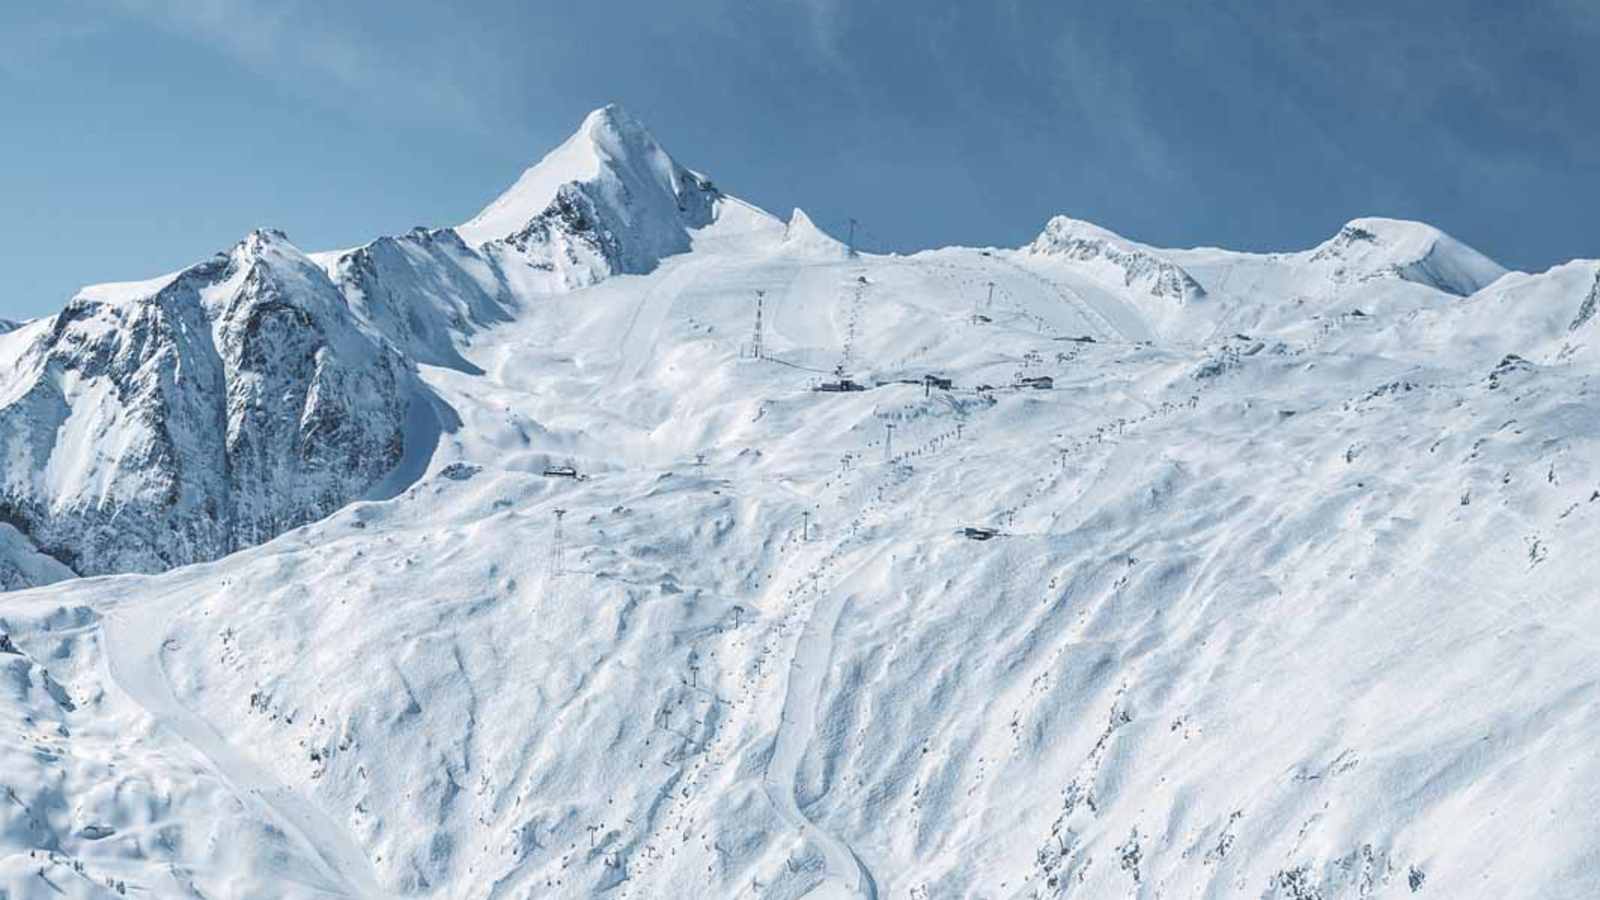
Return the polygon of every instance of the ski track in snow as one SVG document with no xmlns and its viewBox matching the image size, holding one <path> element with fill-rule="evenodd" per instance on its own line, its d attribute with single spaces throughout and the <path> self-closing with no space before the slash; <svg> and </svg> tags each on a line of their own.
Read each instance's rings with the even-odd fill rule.
<svg viewBox="0 0 1600 900">
<path fill-rule="evenodd" d="M 1113 324 L 1111 320 L 1075 290 L 1027 269 L 1016 263 L 996 256 L 990 258 L 997 264 L 1025 277 L 1059 298 L 1075 311 L 1100 333 L 1100 339 L 1130 343 L 1126 335 Z"/>
<path fill-rule="evenodd" d="M 636 305 L 623 334 L 619 340 L 618 363 L 610 380 L 602 388 L 610 389 L 636 381 L 649 360 L 657 341 L 657 334 L 684 288 L 702 277 L 709 264 L 710 259 L 689 257 L 674 261 L 673 268 L 648 289 Z"/>
<path fill-rule="evenodd" d="M 1517 277 L 1464 299 L 1391 275 L 1418 231 L 1402 223 L 1297 255 L 1168 250 L 1214 289 L 1183 306 L 1067 255 L 963 248 L 850 258 L 824 240 L 789 241 L 777 220 L 730 205 L 689 247 L 577 292 L 539 294 L 510 317 L 445 337 L 466 367 L 420 366 L 400 465 L 362 501 L 223 561 L 148 578 L 76 580 L 25 594 L 0 626 L 18 637 L 11 732 L 0 737 L 7 805 L 0 804 L 0 891 L 36 892 L 34 850 L 90 862 L 95 877 L 129 874 L 135 895 L 171 881 L 214 896 L 633 897 L 1179 897 L 1592 896 L 1594 646 L 1597 419 L 1582 348 L 1596 346 L 1583 303 L 1596 272 Z M 755 290 L 763 288 L 766 365 L 747 360 Z M 99 740 L 124 724 L 140 737 L 131 766 Z M 583 481 L 539 477 L 545 459 L 559 454 L 584 470 Z M 567 509 L 558 578 L 549 571 L 554 507 Z M 837 363 L 864 391 L 816 392 Z M 646 203 L 678 227 L 672 195 Z M 43 694 L 47 659 L 63 694 Z"/>
<path fill-rule="evenodd" d="M 827 590 L 818 598 L 795 646 L 790 662 L 781 722 L 764 779 L 766 793 L 782 817 L 799 832 L 815 841 L 824 854 L 828 876 L 810 895 L 822 900 L 838 894 L 839 887 L 848 886 L 844 894 L 877 900 L 877 886 L 868 868 L 848 845 L 813 822 L 798 805 L 796 779 L 803 754 L 814 733 L 823 680 L 833 657 L 833 635 L 840 615 L 849 598 L 842 590 Z"/>
<path fill-rule="evenodd" d="M 119 607 L 106 611 L 101 621 L 105 674 L 161 725 L 206 759 L 240 800 L 255 805 L 265 820 L 277 823 L 321 868 L 328 881 L 326 889 L 337 895 L 367 898 L 384 896 L 365 853 L 356 845 L 348 831 L 327 817 L 312 799 L 284 785 L 177 700 L 162 661 L 166 629 L 151 627 L 150 622 L 166 622 L 191 599 L 183 588 L 131 609 Z"/>
</svg>

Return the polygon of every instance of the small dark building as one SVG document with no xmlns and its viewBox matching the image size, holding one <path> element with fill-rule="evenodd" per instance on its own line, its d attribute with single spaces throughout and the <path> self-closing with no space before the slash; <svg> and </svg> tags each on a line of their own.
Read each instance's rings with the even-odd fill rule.
<svg viewBox="0 0 1600 900">
<path fill-rule="evenodd" d="M 561 465 L 559 466 L 546 466 L 543 472 L 544 476 L 549 477 L 562 477 L 571 478 L 576 480 L 580 477 L 576 468 L 570 465 Z"/>
<path fill-rule="evenodd" d="M 987 541 L 997 536 L 999 532 L 994 529 L 972 526 L 967 526 L 962 528 L 962 535 L 968 539 L 980 541 Z"/>
<path fill-rule="evenodd" d="M 847 378 L 842 378 L 835 382 L 824 382 L 816 386 L 813 390 L 821 392 L 850 392 L 865 391 L 864 386 Z"/>
<path fill-rule="evenodd" d="M 1050 376 L 1034 376 L 1019 379 L 1018 383 L 1018 387 L 1031 388 L 1038 390 L 1048 390 L 1053 389 L 1053 378 Z"/>
<path fill-rule="evenodd" d="M 953 388 L 953 379 L 942 377 L 932 374 L 924 375 L 924 384 L 929 388 L 949 391 Z"/>
</svg>

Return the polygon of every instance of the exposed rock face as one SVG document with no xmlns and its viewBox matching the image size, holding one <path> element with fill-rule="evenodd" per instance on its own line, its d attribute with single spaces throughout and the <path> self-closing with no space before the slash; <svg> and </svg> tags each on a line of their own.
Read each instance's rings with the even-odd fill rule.
<svg viewBox="0 0 1600 900">
<path fill-rule="evenodd" d="M 1569 331 L 1575 331 L 1591 319 L 1600 303 L 1600 271 L 1597 271 L 1594 280 L 1588 293 L 1580 305 L 1578 310 L 1568 328 Z"/>
<path fill-rule="evenodd" d="M 16 530 L 0 543 L 0 589 L 23 587 L 77 574 L 155 571 L 225 555 L 316 519 L 374 490 L 393 490 L 395 480 L 427 463 L 401 459 L 438 424 L 413 368 L 417 362 L 477 373 L 458 348 L 482 327 L 509 319 L 517 304 L 595 283 L 613 274 L 650 272 L 663 257 L 691 249 L 690 231 L 712 222 L 721 195 L 707 179 L 677 164 L 636 120 L 611 105 L 590 115 L 576 133 L 471 222 L 456 229 L 418 229 L 346 252 L 309 258 L 277 231 L 257 230 L 229 251 L 164 279 L 86 288 L 54 318 L 0 327 L 0 521 Z"/>
<path fill-rule="evenodd" d="M 40 553 L 28 538 L 9 524 L 0 523 L 0 592 L 43 585 L 75 577 L 76 573 L 55 559 Z"/>
<path fill-rule="evenodd" d="M 1469 295 L 1487 286 L 1504 274 L 1504 268 L 1448 235 L 1425 223 L 1370 217 L 1350 221 L 1334 236 L 1310 252 L 1303 263 L 1310 269 L 1324 269 L 1332 282 L 1339 283 L 1377 278 L 1396 278 L 1462 296 Z"/>
<path fill-rule="evenodd" d="M 359 325 L 330 279 L 279 232 L 256 231 L 231 250 L 168 279 L 118 290 L 89 291 L 79 295 L 25 346 L 0 409 L 0 515 L 46 553 L 82 574 L 155 570 L 223 555 L 324 515 L 365 491 L 395 467 L 403 451 L 405 414 L 415 383 L 404 358 L 380 338 Z"/>
<path fill-rule="evenodd" d="M 1177 304 L 1186 304 L 1204 299 L 1206 290 L 1181 267 L 1149 250 L 1100 227 L 1065 216 L 1056 216 L 1049 221 L 1044 230 L 1028 248 L 1034 254 L 1049 255 L 1086 264 L 1097 271 L 1102 278 Z"/>
<path fill-rule="evenodd" d="M 690 232 L 711 222 L 720 193 L 710 180 L 676 163 L 639 122 L 614 104 L 590 113 L 576 134 L 530 169 L 508 190 L 457 231 L 498 265 L 518 293 L 554 292 L 586 286 L 614 274 L 640 274 L 650 272 L 663 257 L 690 250 Z"/>
<path fill-rule="evenodd" d="M 330 267 L 333 278 L 353 311 L 415 361 L 475 372 L 460 355 L 455 344 L 458 338 L 469 336 L 485 326 L 508 319 L 511 296 L 498 267 L 469 248 L 454 229 L 417 229 L 398 237 L 383 237 L 365 246 L 338 256 Z"/>
</svg>

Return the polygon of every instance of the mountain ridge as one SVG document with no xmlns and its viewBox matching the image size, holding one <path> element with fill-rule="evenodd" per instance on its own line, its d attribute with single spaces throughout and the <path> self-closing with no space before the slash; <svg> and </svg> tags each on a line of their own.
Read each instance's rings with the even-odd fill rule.
<svg viewBox="0 0 1600 900">
<path fill-rule="evenodd" d="M 81 291 L 70 312 L 0 335 L 0 474 L 13 502 L 0 519 L 0 587 L 0 621 L 0 759 L 12 803 L 0 804 L 0 891 L 21 896 L 449 897 L 997 897 L 1256 896 L 1276 900 L 1595 895 L 1594 706 L 1600 402 L 1592 389 L 1600 263 L 1500 275 L 1426 225 L 1358 219 L 1316 247 L 1277 255 L 1153 247 L 1067 219 L 1039 246 L 854 254 L 796 210 L 786 223 L 660 166 L 641 165 L 554 191 L 508 234 L 476 244 L 452 228 L 424 229 L 314 255 L 266 229 L 172 277 Z"/>
<path fill-rule="evenodd" d="M 334 351 L 359 361 L 379 352 L 368 345 L 375 341 L 400 353 L 400 366 L 439 365 L 482 374 L 460 351 L 475 335 L 513 319 L 538 298 L 585 288 L 617 275 L 641 275 L 692 249 L 694 235 L 713 223 L 727 202 L 707 178 L 678 164 L 638 120 L 614 103 L 589 113 L 576 132 L 464 225 L 385 236 L 346 251 L 305 255 L 280 231 L 259 228 L 211 261 L 154 279 L 86 286 L 50 322 L 49 340 L 58 343 L 71 323 L 107 305 L 162 301 L 174 283 L 225 270 L 236 277 L 269 272 L 275 284 L 257 286 L 291 305 L 308 304 L 306 316 L 350 318 L 353 327 L 333 329 Z M 1307 250 L 1261 256 L 1222 250 L 1165 250 L 1136 242 L 1089 223 L 1057 215 L 1026 248 L 1027 255 L 1069 268 L 1050 275 L 1064 301 L 1101 309 L 1096 327 L 1104 333 L 1112 320 L 1148 322 L 1133 331 L 1176 336 L 1199 327 L 1295 328 L 1342 305 L 1351 288 L 1372 279 L 1392 278 L 1457 296 L 1487 290 L 1506 270 L 1430 225 L 1374 217 L 1352 219 L 1331 238 Z M 842 255 L 845 249 L 798 210 L 783 231 L 790 251 Z M 25 499 L 14 470 L 8 509 L 20 527 L 49 518 L 37 500 Z M 200 299 L 217 344 L 233 312 L 208 308 L 229 292 L 212 284 Z M 1250 268 L 1258 269 L 1256 296 L 1241 300 L 1234 286 Z M 1262 300 L 1272 293 L 1318 297 L 1313 308 Z M 317 507 L 362 495 L 354 483 Z M 252 540 L 276 534 L 276 525 L 252 528 Z M 205 555 L 192 551 L 160 559 L 192 561 Z M 212 555 L 235 544 L 207 538 Z M 392 464 L 403 454 L 392 446 L 379 457 Z M 356 480 L 376 484 L 384 473 L 370 472 Z M 1220 280 L 1206 274 L 1220 266 L 1227 272 Z M 390 398 L 391 411 L 411 401 Z M 391 377 L 391 393 L 405 393 Z M 1576 308 L 1570 321 L 1585 320 Z M 14 382 L 5 393 L 24 390 Z"/>
</svg>

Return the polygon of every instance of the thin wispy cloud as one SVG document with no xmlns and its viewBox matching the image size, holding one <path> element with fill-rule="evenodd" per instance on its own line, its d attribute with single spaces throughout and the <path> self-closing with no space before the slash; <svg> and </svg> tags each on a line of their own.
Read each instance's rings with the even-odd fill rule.
<svg viewBox="0 0 1600 900">
<path fill-rule="evenodd" d="M 484 117 L 476 94 L 465 84 L 428 64 L 426 56 L 401 54 L 379 42 L 374 35 L 360 33 L 335 19 L 326 5 L 293 0 L 114 0 L 122 12 L 228 56 L 263 77 L 288 83 L 305 92 L 328 99 L 354 97 L 381 103 L 389 114 L 447 120 L 457 124 L 476 124 Z"/>
<path fill-rule="evenodd" d="M 1123 52 L 1113 41 L 1113 35 L 1104 31 L 1069 26 L 1057 35 L 1050 83 L 1055 92 L 1074 108 L 1102 141 L 1134 155 L 1148 174 L 1159 179 L 1172 178 L 1176 172 L 1171 139 L 1150 114 L 1134 59 Z"/>
<path fill-rule="evenodd" d="M 842 48 L 842 36 L 844 24 L 844 0 L 794 0 L 808 25 L 808 35 L 812 48 L 819 57 L 831 67 L 842 72 L 848 72 L 854 69 Z"/>
<path fill-rule="evenodd" d="M 1512 15 L 1525 28 L 1495 28 L 1493 22 L 1467 21 L 1430 11 L 1419 13 L 1403 7 L 1370 9 L 1336 17 L 1286 5 L 1261 8 L 1254 4 L 1240 8 L 1235 21 L 1254 32 L 1261 46 L 1274 51 L 1284 68 L 1302 71 L 1304 80 L 1321 82 L 1329 95 L 1365 99 L 1371 107 L 1387 109 L 1399 118 L 1436 123 L 1439 138 L 1450 140 L 1455 151 L 1472 154 L 1502 154 L 1525 138 L 1552 141 L 1568 148 L 1589 141 L 1587 126 L 1570 115 L 1564 105 L 1548 103 L 1548 91 L 1584 91 L 1582 82 L 1563 83 L 1561 42 L 1549 39 L 1565 26 L 1600 28 L 1600 8 L 1583 0 L 1569 0 L 1554 5 L 1557 16 L 1543 17 L 1517 11 Z M 1497 122 L 1498 146 L 1481 142 L 1484 120 Z M 1538 60 L 1538 65 L 1522 65 L 1517 79 L 1505 78 L 1507 62 Z"/>
</svg>

